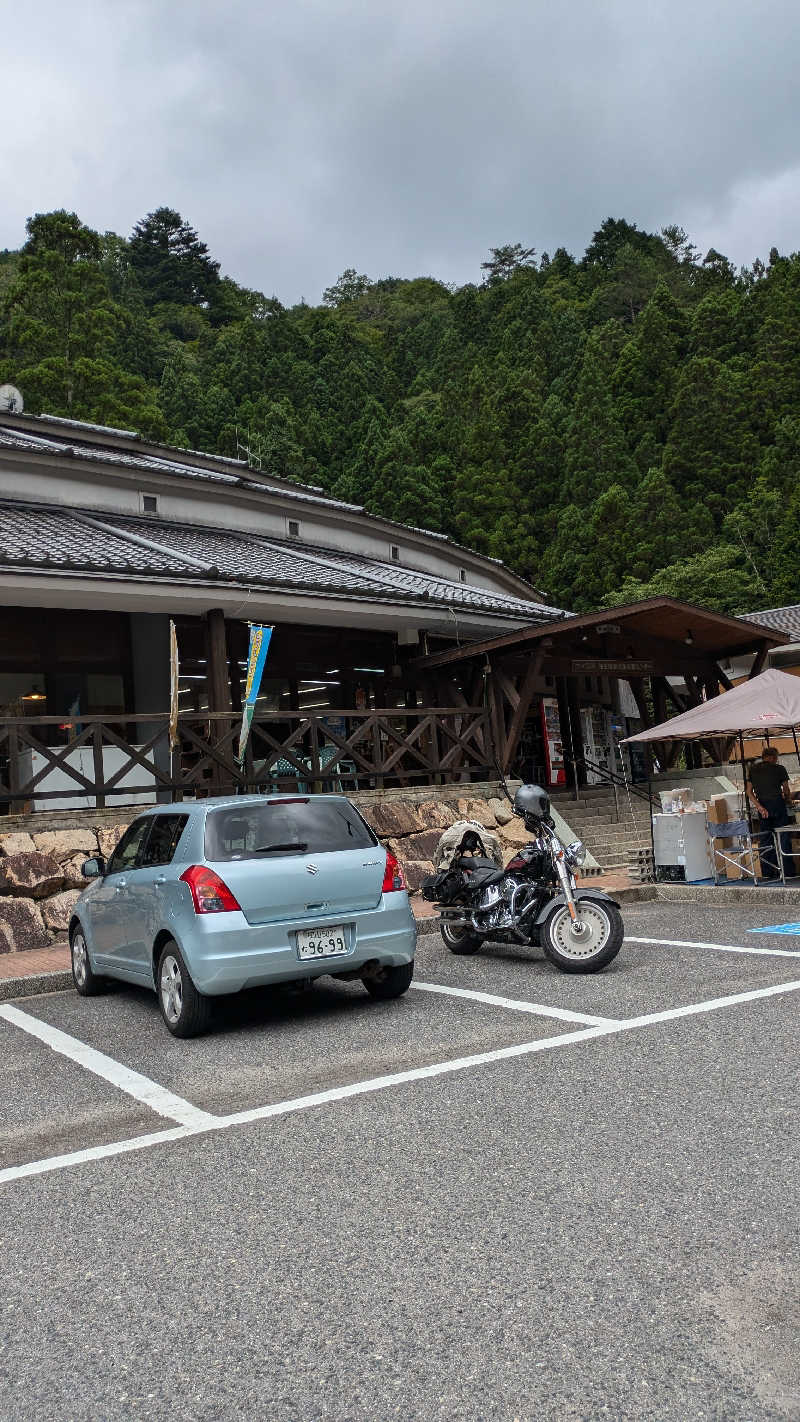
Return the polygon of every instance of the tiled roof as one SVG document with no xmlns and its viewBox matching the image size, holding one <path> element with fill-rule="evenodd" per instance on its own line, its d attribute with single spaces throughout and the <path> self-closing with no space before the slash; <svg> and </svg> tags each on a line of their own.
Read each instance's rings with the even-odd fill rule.
<svg viewBox="0 0 800 1422">
<path fill-rule="evenodd" d="M 231 472 L 191 463 L 176 457 L 149 454 L 134 447 L 130 453 L 117 449 L 73 440 L 63 440 L 0 428 L 0 446 L 35 453 L 48 453 L 75 458 L 86 461 L 158 474 L 163 473 L 219 484 L 236 485 L 276 493 L 293 500 L 349 510 L 358 510 L 360 506 L 346 504 L 301 486 L 271 484 L 263 480 L 248 479 L 248 467 L 240 461 L 217 460 L 221 464 L 231 465 Z M 200 456 L 208 459 L 212 456 Z"/>
<path fill-rule="evenodd" d="M 795 642 L 800 641 L 800 605 L 791 605 L 786 607 L 776 608 L 744 614 L 740 614 L 743 619 L 771 628 L 788 636 Z"/>
<path fill-rule="evenodd" d="M 50 571 L 75 571 L 141 574 L 146 573 L 181 574 L 186 566 L 179 557 L 151 550 L 138 549 L 114 532 L 90 527 L 76 512 L 0 503 L 0 565 Z"/>
<path fill-rule="evenodd" d="M 527 622 L 539 622 L 563 617 L 558 609 L 363 556 L 306 544 L 149 518 L 139 518 L 8 501 L 0 504 L 0 568 L 53 573 L 79 573 L 156 577 L 168 581 L 215 581 L 241 586 L 269 586 L 324 596 L 344 596 L 369 600 L 419 602 L 463 612 L 483 612 Z"/>
<path fill-rule="evenodd" d="M 238 487 L 252 493 L 268 494 L 302 504 L 361 515 L 366 522 L 421 534 L 427 539 L 439 541 L 454 549 L 460 546 L 447 535 L 398 523 L 387 516 L 371 514 L 361 505 L 344 502 L 332 497 L 319 487 L 255 474 L 245 461 L 203 452 L 151 445 L 148 449 L 137 433 L 58 417 L 39 415 L 36 420 L 45 433 L 37 434 L 28 427 L 17 427 L 6 419 L 0 419 L 0 453 L 4 448 L 136 470 L 153 475 L 163 474 L 216 485 Z M 483 555 L 483 562 L 503 567 L 501 560 Z M 86 436 L 106 436 L 103 441 Z M 532 587 L 531 591 L 536 602 L 536 589 Z"/>
</svg>

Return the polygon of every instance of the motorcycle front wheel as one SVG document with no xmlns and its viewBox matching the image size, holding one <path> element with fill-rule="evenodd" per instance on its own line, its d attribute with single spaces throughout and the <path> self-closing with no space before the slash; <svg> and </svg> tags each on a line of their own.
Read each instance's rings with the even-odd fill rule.
<svg viewBox="0 0 800 1422">
<path fill-rule="evenodd" d="M 483 941 L 481 937 L 468 928 L 455 928 L 445 923 L 441 923 L 440 928 L 442 938 L 446 946 L 453 954 L 461 956 L 472 955 L 478 951 Z"/>
<path fill-rule="evenodd" d="M 567 905 L 560 905 L 553 909 L 541 926 L 541 945 L 548 959 L 563 972 L 588 974 L 600 971 L 617 956 L 623 941 L 624 929 L 620 912 L 614 905 L 586 899 L 577 899 L 578 927 L 572 922 Z"/>
</svg>

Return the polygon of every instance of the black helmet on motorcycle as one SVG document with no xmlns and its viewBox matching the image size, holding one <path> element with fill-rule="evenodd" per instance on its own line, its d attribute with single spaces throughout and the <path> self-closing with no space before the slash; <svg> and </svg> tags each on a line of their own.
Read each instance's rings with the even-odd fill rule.
<svg viewBox="0 0 800 1422">
<path fill-rule="evenodd" d="M 550 799 L 545 790 L 536 785 L 529 784 L 522 786 L 518 789 L 514 798 L 513 807 L 514 813 L 521 817 L 531 816 L 540 819 L 546 819 L 550 813 Z"/>
</svg>

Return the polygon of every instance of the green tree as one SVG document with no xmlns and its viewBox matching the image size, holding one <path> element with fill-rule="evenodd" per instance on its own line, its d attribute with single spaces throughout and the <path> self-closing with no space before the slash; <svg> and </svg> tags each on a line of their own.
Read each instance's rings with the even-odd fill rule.
<svg viewBox="0 0 800 1422">
<path fill-rule="evenodd" d="M 659 569 L 647 582 L 626 578 L 617 592 L 607 597 L 605 605 L 610 606 L 652 597 L 669 596 L 713 610 L 734 615 L 755 608 L 759 602 L 761 589 L 738 550 L 730 544 L 723 543 Z"/>
<path fill-rule="evenodd" d="M 491 248 L 489 260 L 481 262 L 481 268 L 486 274 L 483 283 L 487 285 L 495 282 L 504 281 L 522 269 L 535 266 L 536 248 L 524 248 L 519 242 Z"/>
<path fill-rule="evenodd" d="M 149 214 L 136 224 L 129 242 L 130 263 L 137 277 L 145 301 L 150 308 L 162 303 L 206 307 L 212 302 L 219 286 L 219 263 L 210 258 L 208 246 L 200 240 L 197 233 L 175 210 L 163 207 Z"/>
<path fill-rule="evenodd" d="M 48 408 L 51 412 L 81 416 L 102 406 L 103 383 L 115 372 L 111 354 L 121 313 L 111 299 L 108 281 L 101 268 L 101 244 L 98 234 L 83 225 L 75 214 L 61 210 L 32 217 L 25 226 L 29 235 L 20 255 L 17 277 L 6 290 L 3 301 L 4 347 L 19 381 L 24 382 L 27 407 L 31 410 Z"/>
<path fill-rule="evenodd" d="M 356 301 L 368 291 L 372 285 L 370 278 L 365 274 L 357 274 L 354 268 L 347 268 L 339 277 L 335 283 L 323 291 L 322 301 L 325 305 L 337 309 L 343 306 Z"/>
<path fill-rule="evenodd" d="M 609 363 L 604 353 L 600 334 L 594 331 L 586 343 L 573 409 L 566 431 L 565 463 L 567 479 L 567 491 L 574 503 L 590 503 L 600 492 L 614 484 L 632 485 L 635 481 L 635 467 L 612 399 Z"/>
</svg>

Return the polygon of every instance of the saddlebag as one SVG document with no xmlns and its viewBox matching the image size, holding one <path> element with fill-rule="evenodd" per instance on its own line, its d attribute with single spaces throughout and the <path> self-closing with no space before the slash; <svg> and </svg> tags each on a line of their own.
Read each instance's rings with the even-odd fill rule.
<svg viewBox="0 0 800 1422">
<path fill-rule="evenodd" d="M 444 869 L 435 875 L 423 881 L 421 892 L 424 899 L 445 905 L 452 904 L 464 887 L 464 879 L 462 873 L 456 870 Z"/>
<path fill-rule="evenodd" d="M 498 866 L 502 868 L 502 858 L 496 836 L 475 822 L 467 821 L 452 827 L 441 836 L 437 850 L 438 873 L 422 883 L 422 895 L 426 900 L 444 905 L 452 904 L 467 888 L 475 888 L 480 881 L 476 876 L 480 871 L 496 873 Z M 484 839 L 488 841 L 492 859 L 487 856 Z"/>
</svg>

